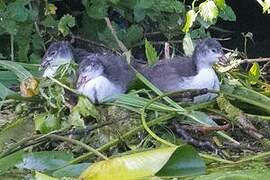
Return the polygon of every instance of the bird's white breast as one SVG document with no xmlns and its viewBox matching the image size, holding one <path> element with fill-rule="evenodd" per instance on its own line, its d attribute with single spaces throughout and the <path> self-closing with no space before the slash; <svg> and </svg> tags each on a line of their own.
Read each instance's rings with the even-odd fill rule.
<svg viewBox="0 0 270 180">
<path fill-rule="evenodd" d="M 97 101 L 99 102 L 103 102 L 105 98 L 123 93 L 124 93 L 124 89 L 118 86 L 117 86 L 108 80 L 106 77 L 102 76 L 99 76 L 89 81 L 84 85 L 78 88 L 78 91 L 86 96 L 93 102 Z"/>
<path fill-rule="evenodd" d="M 184 80 L 184 82 L 181 82 L 181 89 L 202 89 L 206 88 L 212 90 L 219 90 L 220 88 L 220 86 L 219 81 L 215 72 L 212 68 L 203 68 L 199 70 L 198 74 L 192 77 L 189 77 Z M 194 97 L 194 102 L 202 102 L 207 101 L 216 97 L 216 94 L 210 93 L 207 94 Z"/>
</svg>

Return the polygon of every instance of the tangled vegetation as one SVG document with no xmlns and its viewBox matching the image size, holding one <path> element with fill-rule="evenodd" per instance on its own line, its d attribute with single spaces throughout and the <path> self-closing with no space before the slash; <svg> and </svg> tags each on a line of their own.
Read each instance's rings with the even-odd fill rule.
<svg viewBox="0 0 270 180">
<path fill-rule="evenodd" d="M 246 52 L 228 49 L 227 55 L 231 64 L 225 67 L 215 66 L 222 84 L 220 91 L 200 90 L 196 89 L 164 94 L 138 72 L 136 80 L 127 93 L 98 105 L 94 105 L 85 97 L 78 94 L 70 77 L 76 76 L 77 64 L 67 64 L 60 67 L 55 78 L 42 78 L 39 65 L 46 48 L 52 42 L 60 40 L 68 40 L 75 46 L 94 52 L 111 52 L 125 55 L 129 63 L 131 57 L 146 59 L 150 66 L 163 57 L 168 58 L 179 54 L 192 55 L 195 40 L 211 36 L 210 29 L 220 29 L 215 26 L 218 21 L 235 21 L 236 17 L 231 7 L 224 0 L 185 1 L 171 0 L 83 0 L 79 1 L 43 0 L 0 0 L 0 60 L 0 177 L 15 179 L 29 178 L 46 179 L 78 178 L 83 179 L 130 179 L 155 177 L 162 179 L 170 177 L 184 177 L 189 179 L 242 178 L 264 179 L 269 175 L 268 159 L 269 155 L 270 86 L 263 72 L 269 71 L 269 58 L 248 59 Z M 169 97 L 175 93 L 184 97 L 203 94 L 209 92 L 219 94 L 216 100 L 198 104 L 176 102 Z M 269 13 L 269 1 L 257 1 L 263 7 L 263 13 Z M 245 34 L 244 39 L 252 38 L 251 34 Z M 129 167 L 126 162 L 134 165 Z"/>
</svg>

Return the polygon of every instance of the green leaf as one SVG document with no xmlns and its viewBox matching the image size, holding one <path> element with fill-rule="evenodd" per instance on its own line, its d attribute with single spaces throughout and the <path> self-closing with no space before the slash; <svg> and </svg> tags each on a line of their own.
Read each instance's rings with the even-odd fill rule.
<svg viewBox="0 0 270 180">
<path fill-rule="evenodd" d="M 97 180 L 110 179 L 143 179 L 157 175 L 160 176 L 181 176 L 194 175 L 201 174 L 205 172 L 205 164 L 194 149 L 190 146 L 184 146 L 173 148 L 164 148 L 156 149 L 115 158 L 104 161 L 98 162 L 92 165 L 81 174 L 80 179 L 93 179 Z"/>
<path fill-rule="evenodd" d="M 64 35 L 62 36 L 67 36 L 70 32 L 70 28 L 74 27 L 75 25 L 75 18 L 72 16 L 68 14 L 67 14 L 62 17 L 61 18 L 58 24 L 58 30 Z"/>
<path fill-rule="evenodd" d="M 143 8 L 135 7 L 134 10 L 134 18 L 135 22 L 139 22 L 143 20 L 145 18 L 146 14 L 144 9 Z"/>
<path fill-rule="evenodd" d="M 88 98 L 84 96 L 79 96 L 78 99 L 78 103 L 73 107 L 72 112 L 78 112 L 84 117 L 91 116 L 95 118 L 98 118 L 99 117 L 99 113 L 96 109 L 94 105 L 90 102 Z"/>
<path fill-rule="evenodd" d="M 133 25 L 131 26 L 126 30 L 124 30 L 117 32 L 117 34 L 120 40 L 122 40 L 124 43 L 128 48 L 132 47 L 132 46 L 143 38 L 143 28 L 141 26 L 137 25 Z"/>
<path fill-rule="evenodd" d="M 22 162 L 23 157 L 22 157 L 24 153 L 23 151 L 19 151 L 17 152 L 0 159 L 0 174 L 2 174 L 9 170 L 10 168 L 15 167 L 15 165 L 21 162 Z"/>
<path fill-rule="evenodd" d="M 145 52 L 147 59 L 149 65 L 152 65 L 156 63 L 158 59 L 158 56 L 156 51 L 152 44 L 146 39 L 145 40 Z"/>
<path fill-rule="evenodd" d="M 1 66 L 11 71 L 16 74 L 17 78 L 18 76 L 19 81 L 21 81 L 25 80 L 29 78 L 33 78 L 32 74 L 28 71 L 22 66 L 18 63 L 10 61 L 2 60 L 0 62 L 0 66 Z"/>
<path fill-rule="evenodd" d="M 165 0 L 159 1 L 161 0 L 155 0 L 154 6 L 153 8 L 154 10 L 158 10 L 163 12 L 174 13 L 181 13 L 185 11 L 185 7 L 183 3 L 177 0 L 167 0 L 163 1 Z"/>
<path fill-rule="evenodd" d="M 194 39 L 201 39 L 207 37 L 208 35 L 205 28 L 201 26 L 200 28 L 192 30 L 190 33 L 191 38 Z"/>
<path fill-rule="evenodd" d="M 250 169 L 246 170 L 230 171 L 215 172 L 208 175 L 206 175 L 195 178 L 195 180 L 211 180 L 215 179 L 224 180 L 265 180 L 269 179 L 270 173 L 269 169 Z"/>
<path fill-rule="evenodd" d="M 225 0 L 214 0 L 215 3 L 218 8 L 221 9 L 225 8 L 226 6 Z"/>
<path fill-rule="evenodd" d="M 58 21 L 57 21 L 51 16 L 46 16 L 46 18 L 41 22 L 43 26 L 44 24 L 45 27 L 49 27 L 55 29 L 58 27 Z"/>
<path fill-rule="evenodd" d="M 260 67 L 258 63 L 256 62 L 254 62 L 252 66 L 248 72 L 248 76 L 249 78 L 250 84 L 255 85 L 258 81 L 260 77 L 261 73 L 260 75 Z"/>
<path fill-rule="evenodd" d="M 189 10 L 186 14 L 186 19 L 184 27 L 182 29 L 183 32 L 187 33 L 192 26 L 196 19 L 197 14 L 196 13 L 194 10 Z"/>
<path fill-rule="evenodd" d="M 0 82 L 0 99 L 4 100 L 6 97 L 11 96 L 17 94 L 17 93 L 11 90 L 5 86 Z M 1 104 L 1 101 L 0 103 Z M 1 105 L 0 106 L 1 108 Z"/>
<path fill-rule="evenodd" d="M 232 97 L 243 102 L 245 102 L 261 108 L 262 110 L 263 108 L 266 112 L 270 112 L 270 98 L 255 91 L 241 86 L 226 85 L 222 85 L 221 88 L 221 92 L 225 94 L 227 96 Z"/>
<path fill-rule="evenodd" d="M 223 20 L 230 21 L 236 21 L 236 16 L 234 12 L 230 6 L 226 5 L 219 13 L 219 17 L 223 19 Z"/>
<path fill-rule="evenodd" d="M 86 168 L 90 166 L 90 163 L 79 163 L 81 164 L 76 164 L 67 166 L 63 168 L 59 169 L 58 170 L 53 172 L 52 175 L 55 177 L 78 177 Z"/>
<path fill-rule="evenodd" d="M 16 166 L 19 168 L 23 168 L 31 170 L 44 171 L 50 171 L 58 169 L 62 167 L 63 167 L 69 163 L 69 161 L 73 160 L 73 154 L 65 152 L 51 151 L 41 151 L 39 152 L 27 153 L 23 155 L 23 157 L 22 162 L 18 163 Z"/>
<path fill-rule="evenodd" d="M 181 146 L 178 150 L 174 151 L 174 152 L 166 163 L 155 175 L 158 176 L 189 176 L 203 174 L 205 173 L 206 167 L 204 161 L 203 161 L 195 150 L 195 149 L 190 146 L 186 145 L 185 146 Z"/>
<path fill-rule="evenodd" d="M 21 22 L 25 22 L 28 18 L 28 13 L 29 15 L 28 11 L 30 11 L 26 8 L 25 7 L 25 1 L 23 0 L 19 0 L 21 1 L 16 1 L 12 3 L 11 3 L 7 6 L 7 10 L 10 16 L 10 18 L 11 18 L 16 21 Z"/>
<path fill-rule="evenodd" d="M 16 35 L 16 34 L 18 31 L 18 26 L 14 20 L 4 18 L 2 22 L 0 23 L 1 27 L 5 29 L 6 32 L 12 35 Z"/>
<path fill-rule="evenodd" d="M 203 112 L 197 111 L 192 111 L 188 113 L 188 117 L 192 118 L 193 122 L 194 120 L 198 123 L 203 124 L 201 125 L 212 126 L 217 126 L 217 125 L 213 119 L 208 116 L 208 115 Z"/>
<path fill-rule="evenodd" d="M 43 114 L 39 114 L 34 117 L 35 126 L 35 130 L 40 132 L 44 134 L 47 133 L 52 132 L 50 131 L 56 130 L 60 128 L 60 119 L 55 116 L 54 114 L 46 113 L 41 113 Z"/>
<path fill-rule="evenodd" d="M 95 19 L 104 19 L 102 18 L 107 17 L 107 14 L 109 6 L 106 1 L 102 0 L 95 0 L 93 1 L 92 2 L 92 3 L 90 7 L 87 7 L 87 14 L 91 17 Z"/>
<path fill-rule="evenodd" d="M 209 22 L 213 23 L 216 18 L 217 18 L 218 14 L 218 9 L 214 2 L 212 0 L 208 0 L 204 2 L 199 5 L 199 12 L 203 19 L 204 20 L 208 22 Z"/>
<path fill-rule="evenodd" d="M 2 152 L 7 146 L 8 145 L 21 140 L 24 138 L 31 136 L 35 132 L 33 124 L 33 121 L 26 116 L 25 118 L 18 118 L 18 117 L 15 119 L 6 119 L 8 120 L 12 120 L 12 123 L 7 125 L 5 128 L 1 128 L 0 137 L 0 152 Z M 18 110 L 18 105 L 17 108 Z"/>
<path fill-rule="evenodd" d="M 35 178 L 35 180 L 60 180 L 57 178 L 55 178 L 42 173 L 36 171 Z"/>
<path fill-rule="evenodd" d="M 18 48 L 17 54 L 18 58 L 18 61 L 23 62 L 27 62 L 28 60 L 28 54 L 30 49 L 31 37 L 33 29 L 33 25 L 31 24 L 22 24 L 21 23 L 20 28 L 14 38 L 15 40 L 15 42 Z"/>
<path fill-rule="evenodd" d="M 192 40 L 190 36 L 190 33 L 186 33 L 184 38 L 183 41 L 183 49 L 185 53 L 186 56 L 192 56 L 194 50 L 194 46 Z"/>
</svg>

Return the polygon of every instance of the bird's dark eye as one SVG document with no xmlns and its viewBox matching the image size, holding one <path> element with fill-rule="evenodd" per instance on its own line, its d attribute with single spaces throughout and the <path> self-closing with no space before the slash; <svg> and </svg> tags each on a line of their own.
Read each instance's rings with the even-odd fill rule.
<svg viewBox="0 0 270 180">
<path fill-rule="evenodd" d="M 49 54 L 49 56 L 55 56 L 57 52 L 58 51 L 51 51 Z"/>
<path fill-rule="evenodd" d="M 216 49 L 212 49 L 210 50 L 214 53 L 217 53 L 217 50 Z"/>
</svg>

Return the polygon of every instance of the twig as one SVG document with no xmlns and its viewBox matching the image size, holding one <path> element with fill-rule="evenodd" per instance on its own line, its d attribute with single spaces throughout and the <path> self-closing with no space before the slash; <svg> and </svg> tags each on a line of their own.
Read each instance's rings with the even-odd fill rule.
<svg viewBox="0 0 270 180">
<path fill-rule="evenodd" d="M 97 149 L 97 151 L 101 152 L 106 150 L 118 144 L 118 143 L 124 139 L 126 139 L 143 130 L 144 129 L 142 125 L 139 125 L 141 126 L 136 127 L 123 135 L 121 138 L 122 139 L 115 139 Z M 174 117 L 175 115 L 175 113 L 170 113 L 168 114 L 155 119 L 148 122 L 147 123 L 148 127 L 155 126 L 153 125 L 159 124 L 162 122 L 166 121 Z M 70 161 L 69 165 L 70 164 L 78 163 L 91 157 L 93 154 L 94 153 L 90 152 L 83 155 L 82 155 L 71 161 Z"/>
<path fill-rule="evenodd" d="M 10 35 L 10 42 L 11 54 L 10 55 L 11 61 L 14 61 L 14 35 Z"/>
<path fill-rule="evenodd" d="M 90 40 L 77 35 L 72 35 L 72 39 L 76 39 L 79 40 L 84 41 L 93 45 L 102 47 L 103 48 L 107 49 L 111 51 L 112 51 L 112 49 L 104 45 L 104 44 L 93 41 Z"/>
<path fill-rule="evenodd" d="M 100 157 L 106 160 L 108 159 L 107 157 L 95 149 L 90 146 L 83 143 L 79 141 L 74 139 L 68 138 L 61 136 L 53 134 L 51 134 L 47 136 L 48 138 L 55 139 L 63 141 L 69 142 L 73 144 L 78 145 L 93 153 L 94 154 L 95 154 Z"/>
<path fill-rule="evenodd" d="M 167 42 L 165 42 L 164 50 L 165 54 L 165 59 L 168 59 L 166 60 L 170 59 L 170 44 Z"/>
<path fill-rule="evenodd" d="M 66 85 L 62 83 L 56 79 L 52 77 L 48 77 L 48 78 L 57 84 L 66 89 L 76 94 L 78 94 L 78 92 L 74 89 L 72 89 Z"/>
<path fill-rule="evenodd" d="M 248 59 L 238 60 L 235 62 L 225 67 L 220 68 L 220 72 L 226 72 L 232 69 L 237 67 L 242 64 L 247 63 L 262 62 L 269 62 L 270 60 L 270 58 L 268 57 L 266 58 L 260 58 Z"/>
<path fill-rule="evenodd" d="M 228 129 L 230 126 L 230 124 L 225 124 L 227 125 L 217 126 L 208 127 L 204 126 L 190 126 L 182 125 L 181 127 L 186 130 L 190 130 L 198 132 L 199 131 L 203 133 L 208 133 L 214 131 L 221 131 L 228 130 Z"/>
<path fill-rule="evenodd" d="M 111 31 L 111 32 L 115 39 L 118 45 L 122 51 L 123 52 L 127 52 L 128 50 L 125 45 L 124 45 L 122 41 L 121 42 L 117 36 L 116 32 L 113 27 L 108 17 L 105 17 L 104 19 L 106 22 L 107 26 Z"/>
</svg>

